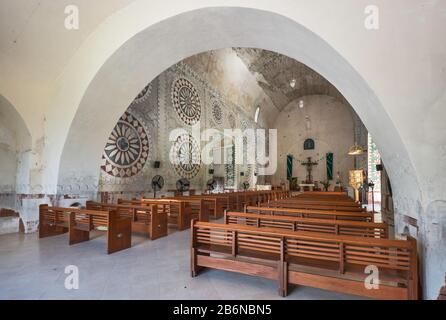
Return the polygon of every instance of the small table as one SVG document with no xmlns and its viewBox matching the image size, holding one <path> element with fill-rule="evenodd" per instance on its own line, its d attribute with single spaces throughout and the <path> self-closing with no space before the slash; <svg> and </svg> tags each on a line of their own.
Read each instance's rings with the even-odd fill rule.
<svg viewBox="0 0 446 320">
<path fill-rule="evenodd" d="M 309 187 L 310 191 L 313 191 L 313 189 L 315 185 L 316 184 L 299 184 L 299 186 L 300 188 Z"/>
</svg>

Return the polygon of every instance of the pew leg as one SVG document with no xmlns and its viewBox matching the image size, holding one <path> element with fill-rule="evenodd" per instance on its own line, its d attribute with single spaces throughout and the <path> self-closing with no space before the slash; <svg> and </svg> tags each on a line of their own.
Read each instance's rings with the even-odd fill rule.
<svg viewBox="0 0 446 320">
<path fill-rule="evenodd" d="M 157 213 L 153 214 L 152 212 L 152 219 L 150 228 L 150 232 L 149 236 L 151 240 L 154 240 L 161 237 L 167 236 L 168 230 L 168 223 L 167 214 L 161 213 Z"/>
<path fill-rule="evenodd" d="M 131 247 L 131 237 L 132 227 L 131 218 L 119 218 L 119 216 L 110 214 L 109 224 L 107 234 L 107 253 L 110 254 L 122 250 L 126 249 Z"/>
<path fill-rule="evenodd" d="M 90 232 L 86 230 L 83 230 L 77 229 L 73 226 L 74 227 L 70 227 L 69 234 L 69 245 L 71 245 L 87 241 L 89 240 L 89 236 Z"/>
<path fill-rule="evenodd" d="M 195 248 L 191 248 L 191 277 L 196 277 L 198 274 L 197 257 L 197 253 Z"/>
<path fill-rule="evenodd" d="M 218 219 L 222 217 L 223 217 L 224 213 L 223 213 L 224 211 L 223 206 L 218 204 L 215 206 L 214 213 L 214 219 Z"/>
<path fill-rule="evenodd" d="M 208 222 L 209 222 L 209 211 L 210 211 L 207 205 L 203 203 L 201 203 L 200 206 L 199 221 Z"/>
<path fill-rule="evenodd" d="M 43 238 L 51 236 L 59 235 L 68 232 L 68 228 L 66 227 L 61 226 L 51 225 L 45 223 L 41 223 L 39 226 L 39 238 Z"/>
<path fill-rule="evenodd" d="M 286 297 L 288 294 L 288 269 L 287 262 L 279 262 L 279 278 L 278 280 L 279 284 L 279 288 L 278 292 L 281 297 Z"/>
<path fill-rule="evenodd" d="M 190 223 L 191 217 L 190 212 L 186 211 L 178 215 L 178 230 L 181 231 L 182 231 L 189 228 L 190 227 Z"/>
</svg>

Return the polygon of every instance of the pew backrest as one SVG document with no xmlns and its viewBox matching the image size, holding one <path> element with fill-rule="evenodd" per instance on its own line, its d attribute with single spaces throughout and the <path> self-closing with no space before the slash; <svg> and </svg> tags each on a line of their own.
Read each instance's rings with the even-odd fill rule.
<svg viewBox="0 0 446 320">
<path fill-rule="evenodd" d="M 276 228 L 297 231 L 305 231 L 354 236 L 380 238 L 388 238 L 388 225 L 383 223 L 378 223 L 358 221 L 323 219 L 322 219 L 275 215 L 266 215 L 250 213 L 230 212 L 225 212 L 224 224 L 237 224 L 260 227 Z"/>
</svg>

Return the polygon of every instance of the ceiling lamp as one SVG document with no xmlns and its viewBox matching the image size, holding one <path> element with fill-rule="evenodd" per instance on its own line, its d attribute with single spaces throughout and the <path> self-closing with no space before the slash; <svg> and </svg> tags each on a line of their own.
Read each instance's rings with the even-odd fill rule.
<svg viewBox="0 0 446 320">
<path fill-rule="evenodd" d="M 304 102 L 305 101 L 301 100 L 299 102 L 299 107 L 301 110 L 304 106 Z"/>
<path fill-rule="evenodd" d="M 296 79 L 292 79 L 290 82 L 291 89 L 292 88 L 294 88 L 296 84 Z"/>
<path fill-rule="evenodd" d="M 357 156 L 355 155 L 360 155 L 364 154 L 367 150 L 366 150 L 361 147 L 356 143 L 349 149 L 348 155 L 352 155 Z"/>
</svg>

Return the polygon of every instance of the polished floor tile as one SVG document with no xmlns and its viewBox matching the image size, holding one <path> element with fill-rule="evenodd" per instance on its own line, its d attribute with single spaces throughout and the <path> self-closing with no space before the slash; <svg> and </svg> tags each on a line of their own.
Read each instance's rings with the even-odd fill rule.
<svg viewBox="0 0 446 320">
<path fill-rule="evenodd" d="M 132 237 L 132 248 L 109 255 L 106 254 L 106 237 L 100 234 L 95 234 L 90 241 L 71 246 L 68 245 L 67 234 L 38 240 L 38 234 L 9 234 L 0 236 L 0 299 L 173 299 L 177 300 L 190 299 L 327 299 L 358 299 L 358 297 L 305 287 L 290 288 L 290 294 L 285 298 L 277 296 L 277 287 L 274 281 L 218 270 L 205 270 L 197 277 L 191 279 L 189 265 L 190 261 L 189 238 L 189 231 L 178 232 L 172 229 L 169 236 L 153 241 L 138 235 Z M 64 287 L 69 274 L 65 273 L 66 267 L 71 265 L 77 266 L 79 271 L 79 288 L 69 290 Z"/>
</svg>

